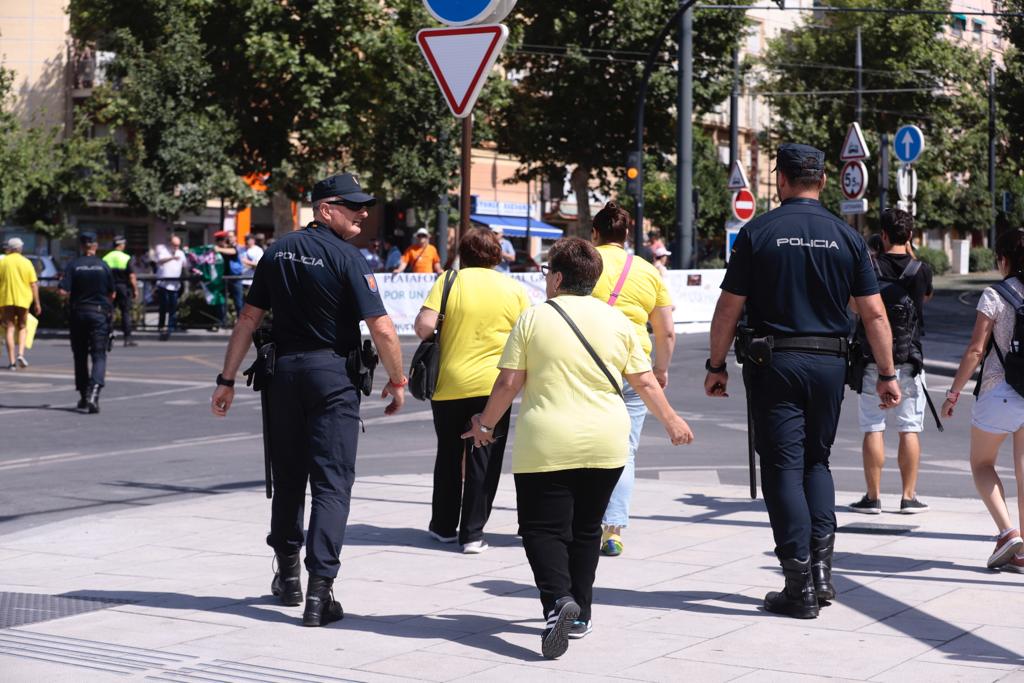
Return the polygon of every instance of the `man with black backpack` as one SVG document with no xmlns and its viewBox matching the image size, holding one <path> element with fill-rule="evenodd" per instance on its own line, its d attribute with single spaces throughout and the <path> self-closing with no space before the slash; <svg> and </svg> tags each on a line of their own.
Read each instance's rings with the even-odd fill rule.
<svg viewBox="0 0 1024 683">
<path fill-rule="evenodd" d="M 861 499 L 848 507 L 853 511 L 868 514 L 879 514 L 881 510 L 880 493 L 882 471 L 885 459 L 884 435 L 887 415 L 893 419 L 899 434 L 898 462 L 902 481 L 901 513 L 912 514 L 926 511 L 929 507 L 915 496 L 920 456 L 919 432 L 923 432 L 927 395 L 924 379 L 922 346 L 923 306 L 933 295 L 932 272 L 928 265 L 913 258 L 909 246 L 915 221 L 908 212 L 898 209 L 886 209 L 881 215 L 883 251 L 874 259 L 882 297 L 893 333 L 893 355 L 904 401 L 894 408 L 882 411 L 874 391 L 878 371 L 864 336 L 863 326 L 858 322 L 857 335 L 864 354 L 865 365 L 859 404 L 859 424 L 864 433 L 863 460 L 867 492 Z"/>
</svg>

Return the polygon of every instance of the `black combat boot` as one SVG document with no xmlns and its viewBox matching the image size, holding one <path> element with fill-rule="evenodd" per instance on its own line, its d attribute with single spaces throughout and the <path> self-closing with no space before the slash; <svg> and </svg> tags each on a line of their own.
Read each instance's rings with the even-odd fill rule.
<svg viewBox="0 0 1024 683">
<path fill-rule="evenodd" d="M 301 566 L 299 552 L 292 555 L 276 555 L 277 569 L 271 585 L 272 595 L 279 597 L 281 603 L 286 606 L 299 606 L 303 600 L 303 595 L 301 587 Z"/>
<path fill-rule="evenodd" d="M 819 607 L 811 574 L 810 559 L 801 561 L 796 559 L 782 559 L 781 563 L 785 580 L 785 588 L 780 592 L 769 592 L 764 599 L 764 608 L 770 612 L 803 619 L 817 618 L 819 611 Z"/>
<path fill-rule="evenodd" d="M 77 409 L 83 410 L 88 407 L 87 391 L 79 391 L 80 399 L 77 404 Z"/>
<path fill-rule="evenodd" d="M 303 621 L 303 626 L 314 627 L 324 625 L 341 619 L 345 616 L 342 607 L 334 598 L 332 588 L 334 579 L 310 574 L 307 585 L 307 593 Z"/>
<path fill-rule="evenodd" d="M 99 396 L 101 387 L 97 385 L 91 385 L 87 393 L 86 406 L 89 414 L 95 414 L 100 412 L 99 403 Z"/>
<path fill-rule="evenodd" d="M 824 537 L 811 539 L 811 571 L 816 595 L 820 606 L 828 605 L 836 596 L 835 590 L 831 582 L 832 567 L 835 539 L 834 533 Z"/>
</svg>

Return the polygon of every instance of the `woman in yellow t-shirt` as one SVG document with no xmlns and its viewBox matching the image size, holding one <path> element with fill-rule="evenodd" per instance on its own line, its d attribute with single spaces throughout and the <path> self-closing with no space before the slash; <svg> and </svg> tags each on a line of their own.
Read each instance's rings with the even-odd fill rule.
<svg viewBox="0 0 1024 683">
<path fill-rule="evenodd" d="M 517 420 L 512 469 L 515 477 L 520 535 L 538 587 L 547 624 L 542 635 L 542 653 L 549 658 L 559 657 L 568 648 L 568 638 L 580 638 L 590 633 L 592 592 L 600 551 L 601 521 L 606 505 L 625 464 L 629 448 L 630 419 L 619 391 L 622 374 L 664 426 L 674 446 L 691 443 L 693 436 L 687 424 L 669 405 L 631 323 L 616 309 L 590 295 L 601 273 L 601 258 L 589 241 L 567 237 L 551 247 L 546 275 L 547 295 L 576 325 L 604 366 L 604 371 L 554 305 L 538 305 L 524 312 L 510 335 L 499 365 L 501 371 L 483 413 L 472 417 L 472 430 L 466 434 L 480 447 L 494 441 L 499 422 L 521 389 L 524 395 Z"/>
<path fill-rule="evenodd" d="M 439 378 L 431 403 L 437 440 L 431 520 L 428 529 L 431 536 L 444 543 L 459 542 L 465 553 L 480 553 L 488 547 L 482 535 L 498 487 L 511 412 L 506 410 L 497 424 L 498 438 L 488 446 L 470 449 L 465 459 L 465 481 L 462 466 L 466 443 L 461 437 L 472 415 L 482 411 L 498 373 L 498 362 L 512 327 L 529 304 L 524 287 L 509 277 L 494 270 L 501 260 L 501 244 L 491 230 L 471 229 L 463 237 L 459 246 L 461 269 L 453 281 L 446 307 L 440 342 L 441 354 Z M 445 277 L 439 277 L 415 321 L 415 331 L 423 340 L 432 337 L 439 314 Z"/>
<path fill-rule="evenodd" d="M 671 299 L 661 273 L 656 267 L 644 260 L 627 254 L 624 247 L 633 225 L 631 214 L 610 201 L 593 219 L 593 238 L 603 262 L 603 272 L 593 292 L 594 297 L 619 310 L 632 322 L 646 356 L 651 356 L 652 344 L 646 328 L 649 322 L 654 334 L 654 374 L 663 390 L 668 384 L 668 370 L 674 350 L 675 338 Z M 635 477 L 635 457 L 647 411 L 644 401 L 635 391 L 627 387 L 623 394 L 630 419 L 629 451 L 624 471 L 611 497 L 603 520 L 602 553 L 611 556 L 621 555 L 623 549 L 620 531 L 628 525 L 630 504 Z"/>
</svg>

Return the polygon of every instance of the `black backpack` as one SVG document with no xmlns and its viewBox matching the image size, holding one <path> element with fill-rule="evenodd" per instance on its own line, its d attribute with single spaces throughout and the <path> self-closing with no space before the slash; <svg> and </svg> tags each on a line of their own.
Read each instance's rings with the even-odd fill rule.
<svg viewBox="0 0 1024 683">
<path fill-rule="evenodd" d="M 993 289 L 1015 310 L 1015 325 L 1009 349 L 1004 352 L 995 341 L 994 334 L 990 344 L 989 350 L 994 349 L 1004 369 L 1006 382 L 1020 395 L 1024 397 L 1024 298 L 1004 281 L 993 285 Z"/>
<path fill-rule="evenodd" d="M 896 365 L 911 363 L 918 374 L 923 366 L 923 360 L 914 343 L 920 328 L 920 320 L 916 305 L 909 292 L 909 286 L 920 271 L 923 262 L 912 259 L 897 279 L 886 278 L 879 276 L 880 294 L 886 310 L 893 336 L 893 360 Z M 870 346 L 867 342 L 862 322 L 858 327 L 858 335 L 866 357 L 871 358 Z"/>
</svg>

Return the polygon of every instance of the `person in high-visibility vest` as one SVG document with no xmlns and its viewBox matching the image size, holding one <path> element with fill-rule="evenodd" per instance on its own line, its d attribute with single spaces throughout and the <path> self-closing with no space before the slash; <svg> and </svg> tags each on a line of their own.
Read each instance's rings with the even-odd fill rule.
<svg viewBox="0 0 1024 683">
<path fill-rule="evenodd" d="M 139 295 L 137 278 L 132 262 L 132 258 L 126 251 L 126 238 L 122 236 L 116 236 L 113 241 L 114 246 L 113 250 L 107 253 L 102 259 L 112 271 L 115 284 L 115 295 L 114 304 L 121 313 L 123 341 L 125 347 L 138 346 L 132 338 L 132 303 Z"/>
</svg>

